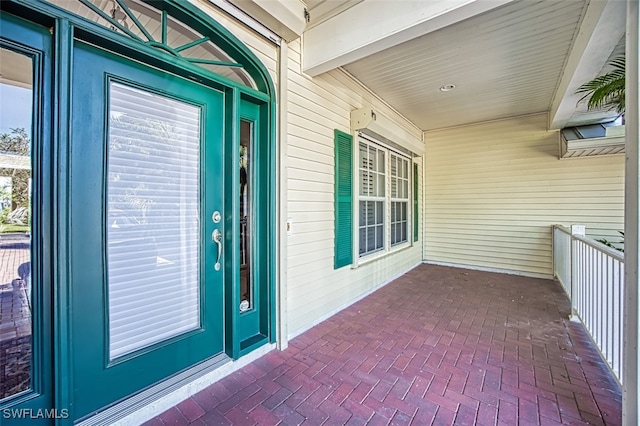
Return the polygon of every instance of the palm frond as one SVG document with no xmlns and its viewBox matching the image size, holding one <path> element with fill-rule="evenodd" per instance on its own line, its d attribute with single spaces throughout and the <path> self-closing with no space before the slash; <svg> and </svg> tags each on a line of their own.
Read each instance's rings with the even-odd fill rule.
<svg viewBox="0 0 640 426">
<path fill-rule="evenodd" d="M 595 109 L 606 108 L 610 110 L 614 110 L 620 114 L 624 114 L 625 110 L 625 56 L 614 58 L 609 63 L 614 69 L 608 73 L 598 77 L 580 86 L 575 93 L 586 93 L 579 101 L 580 102 L 587 100 L 587 106 L 589 110 Z"/>
</svg>

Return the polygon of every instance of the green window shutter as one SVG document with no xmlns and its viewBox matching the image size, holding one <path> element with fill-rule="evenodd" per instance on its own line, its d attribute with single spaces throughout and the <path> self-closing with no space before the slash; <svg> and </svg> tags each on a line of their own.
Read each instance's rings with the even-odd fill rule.
<svg viewBox="0 0 640 426">
<path fill-rule="evenodd" d="M 353 209 L 352 205 L 353 201 L 352 184 L 352 158 L 353 154 L 352 141 L 352 136 L 336 129 L 334 133 L 335 157 L 334 191 L 335 195 L 335 229 L 334 242 L 335 246 L 334 261 L 334 270 L 352 263 L 353 249 L 352 223 L 353 219 Z"/>
<path fill-rule="evenodd" d="M 413 166 L 413 201 L 414 205 L 413 224 L 413 229 L 414 233 L 413 238 L 414 242 L 418 241 L 419 231 L 418 202 L 418 165 L 414 163 Z"/>
</svg>

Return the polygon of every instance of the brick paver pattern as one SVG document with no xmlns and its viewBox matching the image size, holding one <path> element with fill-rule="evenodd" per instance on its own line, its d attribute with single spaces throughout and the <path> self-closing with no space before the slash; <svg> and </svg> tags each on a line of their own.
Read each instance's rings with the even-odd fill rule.
<svg viewBox="0 0 640 426">
<path fill-rule="evenodd" d="M 1 235 L 0 240 L 0 399 L 7 397 L 26 390 L 31 386 L 31 336 L 32 330 L 30 298 L 31 287 L 23 280 L 19 278 L 18 268 L 30 260 L 30 238 L 26 235 Z"/>
<path fill-rule="evenodd" d="M 557 283 L 548 280 L 430 265 L 422 265 L 292 340 L 285 351 L 274 351 L 219 381 L 151 420 L 147 425 L 320 425 L 396 425 L 519 425 L 621 425 L 621 391 L 580 324 L 568 320 L 570 309 L 569 302 Z"/>
<path fill-rule="evenodd" d="M 28 236 L 20 238 L 0 239 L 0 342 L 14 339 L 31 334 L 31 310 L 29 304 L 30 297 L 28 288 L 18 279 L 18 266 L 30 260 L 30 242 Z"/>
</svg>

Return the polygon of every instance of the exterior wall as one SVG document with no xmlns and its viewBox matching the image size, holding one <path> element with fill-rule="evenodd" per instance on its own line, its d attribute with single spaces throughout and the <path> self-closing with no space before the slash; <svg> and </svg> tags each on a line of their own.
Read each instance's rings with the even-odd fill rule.
<svg viewBox="0 0 640 426">
<path fill-rule="evenodd" d="M 408 248 L 354 268 L 348 267 L 333 270 L 334 242 L 334 128 L 350 134 L 350 111 L 370 105 L 393 120 L 411 134 L 419 143 L 423 133 L 342 70 L 335 70 L 315 78 L 304 75 L 301 70 L 301 43 L 298 39 L 288 45 L 287 54 L 287 105 L 281 109 L 286 116 L 286 135 L 281 142 L 282 151 L 280 160 L 286 164 L 286 192 L 280 195 L 285 198 L 287 217 L 291 219 L 293 232 L 283 242 L 286 259 L 286 282 L 277 284 L 286 290 L 286 302 L 284 318 L 289 339 L 297 335 L 410 269 L 422 261 L 422 246 L 419 242 Z M 209 5 L 201 4 L 203 8 L 254 51 L 271 73 L 274 84 L 278 83 L 278 47 Z M 416 158 L 421 172 L 422 158 Z"/>
<path fill-rule="evenodd" d="M 421 132 L 397 114 L 343 71 L 335 70 L 312 79 L 301 72 L 300 40 L 288 44 L 288 87 L 287 122 L 288 130 L 286 159 L 288 177 L 287 210 L 293 224 L 293 234 L 287 237 L 287 281 L 288 297 L 287 310 L 289 337 L 297 335 L 383 284 L 412 268 L 423 259 L 420 243 L 352 269 L 348 266 L 333 270 L 334 240 L 334 188 L 334 153 L 333 132 L 335 128 L 350 134 L 350 111 L 370 105 L 392 119 L 421 141 Z"/>
<path fill-rule="evenodd" d="M 584 224 L 587 228 L 587 236 L 604 237 L 611 241 L 619 241 L 618 230 L 623 230 L 624 208 L 624 155 L 558 160 L 559 135 L 557 131 L 547 131 L 547 114 L 522 117 L 434 131 L 425 133 L 426 148 L 425 175 L 425 260 L 437 261 L 547 275 L 552 275 L 552 255 L 551 224 Z"/>
</svg>

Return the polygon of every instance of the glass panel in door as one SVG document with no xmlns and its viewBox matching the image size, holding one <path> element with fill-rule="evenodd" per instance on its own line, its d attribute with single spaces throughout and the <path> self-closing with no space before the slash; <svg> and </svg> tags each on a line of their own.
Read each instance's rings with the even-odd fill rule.
<svg viewBox="0 0 640 426">
<path fill-rule="evenodd" d="M 241 252 L 240 257 L 241 261 L 240 270 L 240 311 L 245 312 L 253 307 L 253 295 L 251 269 L 252 239 L 251 241 L 252 218 L 250 213 L 253 207 L 251 200 L 252 195 L 250 186 L 252 169 L 253 133 L 253 122 L 241 120 L 240 124 L 240 246 Z"/>
<path fill-rule="evenodd" d="M 107 233 L 110 360 L 200 327 L 200 279 L 199 266 L 200 252 L 199 219 L 200 173 L 200 107 L 112 81 L 109 86 L 109 125 Z"/>
<path fill-rule="evenodd" d="M 32 208 L 31 185 L 31 147 L 33 84 L 33 61 L 31 57 L 0 47 L 1 78 L 0 83 L 0 400 L 32 389 L 33 330 L 31 270 L 31 214 Z"/>
<path fill-rule="evenodd" d="M 12 415 L 12 411 L 48 409 L 54 408 L 52 395 L 51 304 L 52 285 L 51 274 L 51 205 L 52 201 L 51 134 L 51 37 L 50 28 L 33 24 L 3 11 L 0 15 L 0 423 L 5 426 L 26 424 L 42 424 L 49 421 L 28 420 Z M 61 407 L 53 415 L 64 415 Z"/>
</svg>

